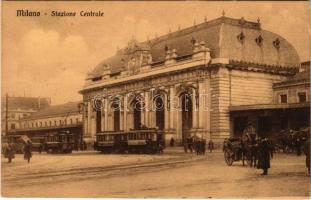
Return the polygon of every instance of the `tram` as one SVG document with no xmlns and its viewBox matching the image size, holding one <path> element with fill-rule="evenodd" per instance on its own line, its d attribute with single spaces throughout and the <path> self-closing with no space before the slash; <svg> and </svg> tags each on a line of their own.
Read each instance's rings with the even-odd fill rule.
<svg viewBox="0 0 311 200">
<path fill-rule="evenodd" d="M 96 134 L 96 140 L 94 144 L 94 149 L 98 151 L 105 153 L 158 153 L 163 152 L 164 146 L 164 142 L 163 133 L 156 129 L 139 129 L 141 130 L 119 131 L 109 131 L 101 132 Z"/>
</svg>

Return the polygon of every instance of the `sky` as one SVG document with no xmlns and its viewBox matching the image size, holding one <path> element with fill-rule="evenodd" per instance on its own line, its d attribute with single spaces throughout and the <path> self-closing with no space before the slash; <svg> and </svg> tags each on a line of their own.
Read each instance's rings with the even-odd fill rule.
<svg viewBox="0 0 311 200">
<path fill-rule="evenodd" d="M 297 51 L 302 61 L 309 60 L 309 2 L 203 2 L 199 1 L 167 2 L 100 2 L 96 1 L 90 2 L 83 1 L 79 2 L 15 2 L 2 1 L 2 74 L 2 95 L 6 93 L 12 96 L 51 97 L 52 104 L 59 104 L 71 101 L 78 101 L 83 98 L 78 92 L 84 85 L 86 76 L 96 65 L 106 58 L 115 54 L 117 49 L 126 46 L 128 41 L 133 38 L 141 41 L 173 31 L 177 30 L 179 25 L 182 28 L 192 26 L 195 20 L 197 24 L 203 22 L 205 17 L 210 20 L 220 17 L 224 9 L 226 17 L 239 18 L 243 17 L 247 20 L 256 22 L 259 16 L 263 29 L 277 33 L 289 41 Z M 74 17 L 52 17 L 48 15 L 52 10 L 63 11 L 76 11 L 78 16 Z M 42 12 L 40 17 L 17 17 L 15 12 L 20 9 Z M 80 17 L 78 13 L 82 11 L 104 11 L 104 17 Z M 47 13 L 46 17 L 43 13 Z"/>
</svg>

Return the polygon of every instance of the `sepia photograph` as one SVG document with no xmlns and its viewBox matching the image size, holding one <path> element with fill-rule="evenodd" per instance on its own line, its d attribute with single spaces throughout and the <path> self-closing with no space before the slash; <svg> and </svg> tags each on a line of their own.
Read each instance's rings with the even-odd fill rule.
<svg viewBox="0 0 311 200">
<path fill-rule="evenodd" d="M 7 198 L 61 198 L 204 199 L 253 199 L 257 198 L 310 199 L 310 48 L 309 1 L 44 1 L 2 1 L 1 25 L 1 196 Z"/>
</svg>

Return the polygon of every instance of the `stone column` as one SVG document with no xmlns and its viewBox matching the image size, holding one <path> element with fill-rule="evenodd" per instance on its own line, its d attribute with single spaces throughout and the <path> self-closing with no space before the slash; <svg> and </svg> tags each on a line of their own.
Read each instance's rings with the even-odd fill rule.
<svg viewBox="0 0 311 200">
<path fill-rule="evenodd" d="M 176 116 L 173 115 L 176 113 L 176 109 L 174 107 L 177 100 L 175 97 L 175 87 L 173 86 L 171 87 L 170 88 L 170 112 L 169 110 L 170 115 L 169 120 L 170 120 L 169 125 L 170 123 L 169 127 L 170 129 L 174 129 L 176 128 L 174 122 L 174 117 L 176 120 Z"/>
<path fill-rule="evenodd" d="M 108 103 L 108 97 L 106 97 L 105 100 L 105 105 L 104 109 L 105 117 L 105 131 L 108 131 L 109 130 L 108 117 L 109 119 L 108 114 L 108 105 L 109 101 Z"/>
<path fill-rule="evenodd" d="M 121 98 L 119 103 L 120 115 L 120 130 L 124 130 L 124 105 L 122 108 L 122 102 L 121 104 L 122 100 Z"/>
<path fill-rule="evenodd" d="M 123 110 L 124 108 L 123 113 L 123 121 L 124 119 L 123 125 L 123 129 L 124 131 L 128 130 L 127 121 L 127 114 L 128 104 L 127 100 L 128 102 L 127 94 L 125 94 L 123 99 L 124 101 L 124 105 Z"/>
<path fill-rule="evenodd" d="M 105 110 L 105 99 L 102 99 L 101 115 L 101 131 L 105 131 L 106 130 L 105 123 L 105 118 L 106 118 L 104 110 Z"/>
<path fill-rule="evenodd" d="M 211 82 L 210 76 L 208 76 L 208 77 L 205 81 L 206 90 L 207 94 L 205 95 L 205 99 L 206 101 L 204 107 L 205 105 L 205 118 L 204 122 L 205 128 L 207 131 L 207 139 L 210 140 L 211 136 L 211 108 L 211 86 L 210 82 Z"/>
<path fill-rule="evenodd" d="M 149 103 L 149 91 L 146 91 L 144 94 L 145 110 L 144 108 L 145 116 L 144 114 L 145 118 L 144 116 L 145 120 L 144 121 L 146 126 L 149 127 L 150 127 L 149 118 L 149 108 L 150 110 L 149 106 L 150 108 Z"/>
<path fill-rule="evenodd" d="M 169 113 L 170 115 L 168 108 L 168 102 L 169 104 L 168 100 L 167 102 L 168 94 L 165 94 L 164 97 L 164 102 L 163 100 L 164 104 L 164 108 L 165 122 L 165 127 L 163 127 L 167 130 L 170 129 L 170 118 Z"/>
<path fill-rule="evenodd" d="M 196 93 L 195 89 L 193 89 L 192 94 L 192 115 L 193 119 L 192 124 L 192 128 L 194 129 L 198 128 L 198 119 L 197 112 L 198 114 L 197 109 L 197 104 Z"/>
<path fill-rule="evenodd" d="M 144 93 L 140 93 L 141 97 L 141 111 L 140 109 L 141 113 L 141 125 L 145 125 L 145 105 L 142 104 L 144 104 L 144 100 L 145 96 Z"/>
<path fill-rule="evenodd" d="M 91 135 L 91 128 L 92 124 L 91 117 L 92 113 L 91 102 L 87 102 L 87 114 L 88 112 L 87 123 L 88 121 L 87 132 L 86 134 L 89 138 Z"/>
<path fill-rule="evenodd" d="M 205 99 L 206 98 L 205 93 L 204 85 L 203 80 L 201 83 L 200 81 L 198 85 L 199 89 L 199 99 L 198 116 L 199 116 L 198 119 L 198 128 L 202 129 L 204 126 L 204 119 Z"/>
</svg>

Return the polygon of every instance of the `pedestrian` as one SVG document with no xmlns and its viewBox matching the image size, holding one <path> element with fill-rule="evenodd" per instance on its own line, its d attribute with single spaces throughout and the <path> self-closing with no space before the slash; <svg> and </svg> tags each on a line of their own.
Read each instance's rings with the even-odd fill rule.
<svg viewBox="0 0 311 200">
<path fill-rule="evenodd" d="M 42 145 L 40 145 L 39 148 L 38 152 L 39 150 L 39 154 L 43 153 L 42 152 Z"/>
<path fill-rule="evenodd" d="M 15 158 L 15 154 L 14 147 L 12 143 L 8 143 L 5 148 L 4 155 L 5 153 L 5 158 L 8 158 L 8 163 L 10 163 L 13 161 L 11 160 Z"/>
<path fill-rule="evenodd" d="M 265 138 L 261 140 L 258 146 L 258 150 L 259 150 L 258 154 L 258 159 L 257 168 L 259 169 L 263 169 L 263 173 L 260 175 L 268 175 L 268 170 L 270 167 L 271 149 L 271 147 L 267 139 L 268 138 Z"/>
<path fill-rule="evenodd" d="M 28 161 L 29 164 L 30 161 L 31 156 L 32 158 L 32 145 L 30 141 L 31 140 L 28 140 L 25 145 L 24 148 L 24 159 Z"/>
<path fill-rule="evenodd" d="M 206 149 L 206 140 L 204 140 L 206 139 L 202 140 L 202 151 L 203 155 L 205 155 Z"/>
<path fill-rule="evenodd" d="M 170 141 L 170 146 L 173 147 L 174 147 L 174 141 L 175 143 L 173 136 Z"/>
<path fill-rule="evenodd" d="M 295 142 L 297 156 L 300 156 L 301 154 L 301 142 L 299 138 L 296 139 L 296 144 Z"/>
<path fill-rule="evenodd" d="M 188 144 L 187 143 L 187 139 L 184 139 L 183 145 L 184 147 L 184 152 L 187 153 L 188 149 L 187 148 Z"/>
<path fill-rule="evenodd" d="M 223 152 L 227 149 L 227 145 L 228 139 L 226 137 L 223 142 L 223 149 L 222 147 Z"/>
<path fill-rule="evenodd" d="M 198 156 L 200 153 L 200 141 L 199 140 L 195 140 L 195 144 L 194 142 L 195 146 L 195 151 Z"/>
<path fill-rule="evenodd" d="M 214 144 L 212 140 L 210 139 L 208 144 L 208 148 L 210 153 L 212 152 L 214 148 Z"/>
<path fill-rule="evenodd" d="M 309 138 L 305 141 L 304 146 L 304 152 L 306 156 L 306 166 L 308 170 L 308 175 L 310 175 L 310 142 Z"/>
</svg>

